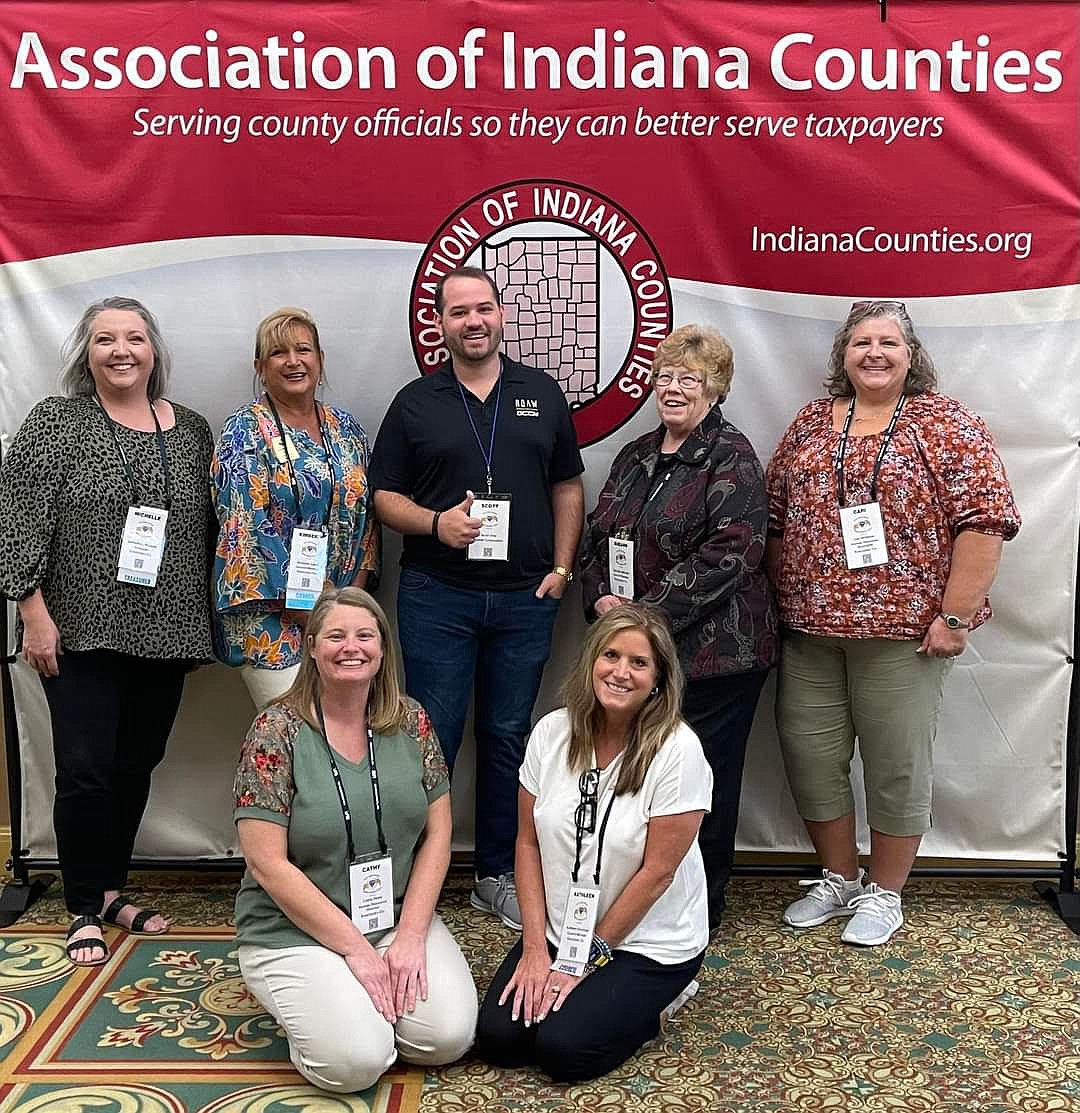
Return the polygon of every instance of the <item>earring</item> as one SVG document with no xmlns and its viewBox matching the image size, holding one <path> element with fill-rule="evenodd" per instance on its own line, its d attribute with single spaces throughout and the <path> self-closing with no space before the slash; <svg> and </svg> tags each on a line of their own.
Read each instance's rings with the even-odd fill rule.
<svg viewBox="0 0 1080 1113">
<path fill-rule="evenodd" d="M 659 692 L 659 686 L 654 686 L 651 691 L 650 694 L 651 697 L 655 697 Z"/>
</svg>

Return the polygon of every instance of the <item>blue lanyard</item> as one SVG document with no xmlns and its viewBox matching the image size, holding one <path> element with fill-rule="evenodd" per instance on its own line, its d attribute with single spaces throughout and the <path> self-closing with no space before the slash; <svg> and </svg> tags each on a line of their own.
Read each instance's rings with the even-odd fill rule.
<svg viewBox="0 0 1080 1113">
<path fill-rule="evenodd" d="M 470 411 L 462 384 L 455 373 L 454 377 L 459 389 L 464 408 L 478 445 L 485 461 L 487 490 L 488 495 L 492 494 L 492 466 L 495 434 L 501 399 L 502 375 L 501 371 L 498 379 L 494 414 L 488 448 L 486 453 L 475 422 Z"/>
</svg>

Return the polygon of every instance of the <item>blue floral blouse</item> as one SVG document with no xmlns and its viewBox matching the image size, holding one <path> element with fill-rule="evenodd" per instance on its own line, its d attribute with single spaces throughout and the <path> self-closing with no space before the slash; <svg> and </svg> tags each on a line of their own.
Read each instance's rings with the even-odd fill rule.
<svg viewBox="0 0 1080 1113">
<path fill-rule="evenodd" d="M 285 425 L 284 446 L 272 413 L 263 400 L 242 407 L 225 421 L 211 464 L 211 491 L 220 525 L 213 576 L 219 647 L 224 662 L 236 666 L 247 664 L 266 669 L 285 669 L 300 661 L 302 628 L 282 619 L 293 526 L 322 527 L 329 507 L 327 583 L 340 587 L 350 584 L 358 571 L 378 572 L 380 533 L 372 508 L 367 474 L 370 452 L 365 430 L 349 412 L 331 407 L 320 407 L 328 454 L 306 431 Z M 299 516 L 286 451 L 291 458 L 300 496 Z"/>
</svg>

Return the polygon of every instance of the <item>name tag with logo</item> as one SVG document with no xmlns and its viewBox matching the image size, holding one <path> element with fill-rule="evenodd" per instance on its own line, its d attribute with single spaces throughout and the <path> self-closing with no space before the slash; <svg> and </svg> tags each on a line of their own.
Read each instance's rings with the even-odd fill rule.
<svg viewBox="0 0 1080 1113">
<path fill-rule="evenodd" d="M 608 550 L 609 582 L 612 594 L 626 600 L 634 600 L 634 554 L 635 542 L 631 539 L 611 536 L 608 540 Z"/>
<path fill-rule="evenodd" d="M 359 858 L 349 866 L 349 874 L 351 918 L 355 926 L 364 934 L 388 930 L 394 926 L 394 893 L 391 858 L 389 854 L 384 856 L 376 853 Z"/>
<path fill-rule="evenodd" d="M 888 554 L 881 510 L 878 501 L 840 509 L 840 519 L 848 569 L 856 569 L 877 566 L 888 562 Z"/>
<path fill-rule="evenodd" d="M 118 559 L 117 582 L 149 587 L 156 586 L 165 543 L 165 532 L 168 515 L 168 510 L 147 506 L 129 506 L 123 530 Z"/>
<path fill-rule="evenodd" d="M 327 566 L 327 535 L 323 531 L 296 527 L 293 531 L 290 547 L 290 556 L 285 605 L 288 609 L 311 610 L 323 589 Z"/>
<path fill-rule="evenodd" d="M 482 524 L 478 538 L 467 547 L 467 560 L 506 561 L 509 555 L 509 541 L 511 496 L 507 494 L 488 494 L 477 496 L 472 503 L 471 516 L 480 518 Z"/>
<path fill-rule="evenodd" d="M 571 886 L 568 894 L 558 951 L 551 969 L 574 976 L 581 976 L 587 963 L 598 914 L 600 888 L 593 885 L 577 884 Z"/>
</svg>

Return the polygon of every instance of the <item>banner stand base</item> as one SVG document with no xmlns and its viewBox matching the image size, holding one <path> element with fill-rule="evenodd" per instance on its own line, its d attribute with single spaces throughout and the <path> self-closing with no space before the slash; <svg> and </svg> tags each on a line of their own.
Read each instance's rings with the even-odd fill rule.
<svg viewBox="0 0 1080 1113">
<path fill-rule="evenodd" d="M 1059 916 L 1074 934 L 1080 936 L 1080 893 L 1073 891 L 1062 891 L 1055 883 L 1044 881 L 1035 883 L 1033 887 L 1037 895 L 1052 905 Z"/>
<path fill-rule="evenodd" d="M 13 881 L 4 886 L 0 894 L 0 927 L 7 927 L 13 924 L 48 890 L 56 879 L 55 875 L 47 874 L 38 876 L 26 882 Z"/>
</svg>

